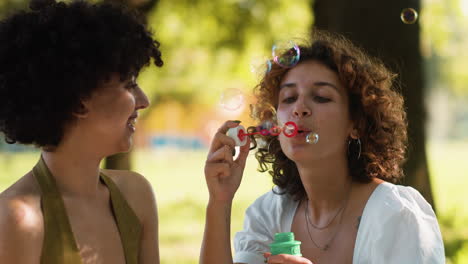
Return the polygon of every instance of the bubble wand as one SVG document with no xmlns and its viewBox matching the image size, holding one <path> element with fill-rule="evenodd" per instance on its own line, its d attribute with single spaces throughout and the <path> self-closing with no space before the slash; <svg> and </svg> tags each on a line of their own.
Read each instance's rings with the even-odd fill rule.
<svg viewBox="0 0 468 264">
<path fill-rule="evenodd" d="M 227 131 L 227 135 L 232 138 L 235 142 L 237 146 L 244 146 L 247 141 L 247 136 L 250 136 L 258 134 L 265 136 L 271 135 L 272 136 L 278 136 L 282 133 L 287 137 L 293 137 L 297 135 L 299 131 L 297 124 L 293 121 L 289 121 L 284 124 L 283 128 L 277 127 L 279 126 L 274 126 L 269 129 L 264 129 L 255 132 L 247 133 L 245 128 L 241 125 L 236 126 L 238 127 L 231 128 Z M 306 142 L 310 144 L 316 144 L 319 139 L 319 135 L 314 132 L 308 132 L 306 138 Z"/>
</svg>

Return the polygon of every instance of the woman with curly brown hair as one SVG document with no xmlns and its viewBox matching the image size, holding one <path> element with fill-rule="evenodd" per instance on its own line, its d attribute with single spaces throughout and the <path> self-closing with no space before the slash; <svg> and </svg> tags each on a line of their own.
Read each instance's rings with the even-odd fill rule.
<svg viewBox="0 0 468 264">
<path fill-rule="evenodd" d="M 36 166 L 15 183 L 0 194 L 0 263 L 41 263 L 45 264 L 82 263 L 159 263 L 157 213 L 155 200 L 151 185 L 144 177 L 134 172 L 114 170 L 100 170 L 101 159 L 113 154 L 128 151 L 131 147 L 138 111 L 147 107 L 149 103 L 145 94 L 135 81 L 141 69 L 152 60 L 158 67 L 163 65 L 158 42 L 154 40 L 138 15 L 121 7 L 108 4 L 91 4 L 84 1 L 58 2 L 51 0 L 33 0 L 30 5 L 31 10 L 18 12 L 0 22 L 0 131 L 8 143 L 18 143 L 35 145 L 41 150 L 41 156 Z"/>
<path fill-rule="evenodd" d="M 401 165 L 405 159 L 407 136 L 406 116 L 401 95 L 396 91 L 393 74 L 378 60 L 370 57 L 343 37 L 317 31 L 313 35 L 311 45 L 299 46 L 300 58 L 296 66 L 285 68 L 275 63 L 254 91 L 258 102 L 254 107 L 251 115 L 261 124 L 274 122 L 281 127 L 289 120 L 297 124 L 299 134 L 290 138 L 283 133 L 278 136 L 255 135 L 266 143 L 256 151 L 256 157 L 260 164 L 260 171 L 268 171 L 272 176 L 275 188 L 259 198 L 247 209 L 243 229 L 235 235 L 234 242 L 236 253 L 233 260 L 231 253 L 229 229 L 232 200 L 241 180 L 249 145 L 242 147 L 238 158 L 234 161 L 230 154 L 236 143 L 224 133 L 230 128 L 236 127 L 238 123 L 227 121 L 214 137 L 205 167 L 205 173 L 210 195 L 201 260 L 202 264 L 219 263 L 335 263 L 444 263 L 444 248 L 436 217 L 431 207 L 415 189 L 394 184 L 403 176 Z M 302 257 L 283 254 L 271 256 L 269 244 L 273 242 L 275 233 L 294 232 L 295 238 L 301 242 Z M 318 141 L 309 140 L 311 135 L 316 135 Z"/>
</svg>

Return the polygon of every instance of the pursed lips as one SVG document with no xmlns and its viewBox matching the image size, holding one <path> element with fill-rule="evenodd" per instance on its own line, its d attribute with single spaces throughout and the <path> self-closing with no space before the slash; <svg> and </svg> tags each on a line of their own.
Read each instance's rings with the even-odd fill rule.
<svg viewBox="0 0 468 264">
<path fill-rule="evenodd" d="M 308 128 L 302 125 L 299 125 L 298 123 L 298 134 L 306 134 L 312 131 L 311 130 L 311 129 Z"/>
</svg>

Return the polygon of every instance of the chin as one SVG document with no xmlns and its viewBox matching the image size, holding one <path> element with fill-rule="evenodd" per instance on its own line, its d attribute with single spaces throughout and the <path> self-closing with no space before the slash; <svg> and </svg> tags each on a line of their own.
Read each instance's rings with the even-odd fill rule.
<svg viewBox="0 0 468 264">
<path fill-rule="evenodd" d="M 304 153 L 292 153 L 294 154 L 290 154 L 286 156 L 291 160 L 296 163 L 310 162 L 313 158 L 310 154 Z"/>
<path fill-rule="evenodd" d="M 133 143 L 131 139 L 130 140 L 127 144 L 126 143 L 124 147 L 123 145 L 120 151 L 121 152 L 126 153 L 124 152 L 129 152 L 132 148 L 133 147 Z"/>
<path fill-rule="evenodd" d="M 303 145 L 289 146 L 286 151 L 283 150 L 284 154 L 291 160 L 295 162 L 308 162 L 312 161 L 315 157 L 316 153 L 312 147 L 311 149 L 311 145 L 305 144 Z"/>
<path fill-rule="evenodd" d="M 132 148 L 133 146 L 133 141 L 131 137 L 126 139 L 125 139 L 122 141 L 120 143 L 117 147 L 114 152 L 114 154 L 123 153 L 129 152 Z"/>
</svg>

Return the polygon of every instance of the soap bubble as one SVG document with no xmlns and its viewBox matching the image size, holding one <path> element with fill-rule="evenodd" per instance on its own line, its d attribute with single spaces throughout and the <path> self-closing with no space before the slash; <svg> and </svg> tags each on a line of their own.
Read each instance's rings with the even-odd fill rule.
<svg viewBox="0 0 468 264">
<path fill-rule="evenodd" d="M 418 15 L 417 11 L 415 9 L 411 8 L 407 8 L 403 9 L 400 15 L 400 17 L 403 23 L 408 24 L 413 24 L 417 21 Z"/>
<path fill-rule="evenodd" d="M 286 68 L 291 67 L 297 64 L 300 58 L 300 51 L 299 47 L 292 41 L 291 40 L 287 41 L 282 41 L 275 44 L 272 48 L 272 54 L 274 62 L 281 66 Z"/>
<path fill-rule="evenodd" d="M 245 97 L 242 91 L 238 89 L 233 88 L 229 88 L 222 92 L 220 100 L 220 105 L 225 109 L 230 111 L 234 111 L 240 108 L 244 103 Z"/>
<path fill-rule="evenodd" d="M 306 142 L 310 144 L 316 144 L 319 140 L 319 136 L 318 134 L 314 132 L 310 132 L 306 137 Z"/>
</svg>

